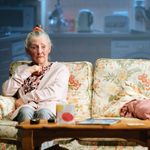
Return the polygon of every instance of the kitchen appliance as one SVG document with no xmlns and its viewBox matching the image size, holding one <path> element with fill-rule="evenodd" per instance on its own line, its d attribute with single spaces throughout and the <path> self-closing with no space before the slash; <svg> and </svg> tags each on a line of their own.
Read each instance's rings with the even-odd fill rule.
<svg viewBox="0 0 150 150">
<path fill-rule="evenodd" d="M 0 6 L 0 19 L 1 17 L 0 26 L 0 31 L 1 33 L 5 32 L 7 33 L 8 31 L 6 30 L 9 30 L 9 32 L 28 32 L 32 30 L 35 25 L 35 22 L 34 7 L 30 6 L 22 7 L 24 6 L 19 7 L 21 6 L 15 7 L 17 6 Z"/>
<path fill-rule="evenodd" d="M 129 17 L 124 15 L 112 14 L 113 15 L 105 16 L 104 19 L 104 32 L 117 33 L 115 32 L 120 33 L 124 32 L 129 32 Z"/>
<path fill-rule="evenodd" d="M 50 14 L 49 19 L 49 30 L 50 34 L 52 32 L 66 32 L 67 30 L 67 23 L 64 18 L 63 13 L 63 12 L 62 8 L 60 4 L 60 0 L 57 0 L 57 3 L 56 3 L 54 11 Z"/>
<path fill-rule="evenodd" d="M 150 8 L 149 3 L 148 1 L 150 0 L 134 0 L 133 9 L 132 21 L 133 23 L 131 29 L 133 29 L 137 31 L 141 31 L 145 32 L 146 30 L 150 30 Z"/>
<path fill-rule="evenodd" d="M 78 32 L 88 32 L 92 31 L 91 27 L 93 23 L 93 12 L 90 11 L 92 10 L 86 9 L 81 9 L 79 12 L 78 19 L 78 23 L 77 21 L 78 25 L 77 28 Z"/>
</svg>

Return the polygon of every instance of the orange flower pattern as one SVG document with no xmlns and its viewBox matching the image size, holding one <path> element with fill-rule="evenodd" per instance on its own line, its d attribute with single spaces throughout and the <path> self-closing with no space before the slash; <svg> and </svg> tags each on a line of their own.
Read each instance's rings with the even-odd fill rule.
<svg viewBox="0 0 150 150">
<path fill-rule="evenodd" d="M 79 89 L 79 88 L 81 85 L 78 80 L 75 79 L 74 75 L 70 75 L 69 82 L 70 89 L 71 88 L 76 90 Z"/>
<path fill-rule="evenodd" d="M 140 75 L 139 74 L 138 78 L 142 83 L 145 88 L 143 89 L 146 90 L 150 90 L 150 79 L 148 78 L 148 74 L 144 73 Z"/>
</svg>

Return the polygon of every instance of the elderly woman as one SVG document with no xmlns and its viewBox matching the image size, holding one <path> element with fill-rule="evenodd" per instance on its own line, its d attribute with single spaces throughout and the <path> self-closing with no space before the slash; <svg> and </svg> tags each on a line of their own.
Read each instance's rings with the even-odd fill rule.
<svg viewBox="0 0 150 150">
<path fill-rule="evenodd" d="M 35 118 L 45 119 L 49 119 L 55 117 L 56 113 L 56 103 L 65 103 L 66 101 L 67 92 L 68 88 L 69 72 L 65 65 L 57 62 L 53 62 L 49 61 L 48 57 L 51 52 L 52 43 L 47 33 L 43 31 L 40 27 L 35 27 L 33 31 L 28 34 L 25 43 L 25 48 L 27 53 L 31 58 L 32 62 L 29 64 L 19 66 L 16 70 L 13 76 L 8 79 L 2 86 L 3 91 L 3 95 L 8 96 L 17 96 L 17 101 L 16 99 L 15 105 L 16 109 L 12 115 L 12 119 L 21 122 L 25 120 L 29 120 Z"/>
</svg>

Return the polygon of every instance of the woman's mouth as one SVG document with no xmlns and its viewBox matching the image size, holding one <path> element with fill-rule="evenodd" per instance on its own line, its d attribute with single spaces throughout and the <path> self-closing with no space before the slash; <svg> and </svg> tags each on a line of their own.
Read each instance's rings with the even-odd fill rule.
<svg viewBox="0 0 150 150">
<path fill-rule="evenodd" d="M 43 58 L 45 56 L 37 56 L 37 58 Z"/>
</svg>

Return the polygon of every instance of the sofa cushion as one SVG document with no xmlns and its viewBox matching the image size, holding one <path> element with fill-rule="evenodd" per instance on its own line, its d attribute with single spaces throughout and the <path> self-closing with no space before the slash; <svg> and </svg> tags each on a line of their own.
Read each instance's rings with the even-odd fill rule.
<svg viewBox="0 0 150 150">
<path fill-rule="evenodd" d="M 4 119 L 9 118 L 9 114 L 10 116 L 12 112 L 15 108 L 15 105 L 14 104 L 15 98 L 11 97 L 1 96 L 0 94 L 0 120 L 6 118 Z"/>
<path fill-rule="evenodd" d="M 17 130 L 16 125 L 19 123 L 15 121 L 6 120 L 2 119 L 4 120 L 0 120 L 0 139 L 7 139 L 11 140 L 9 139 L 13 140 L 17 140 L 17 136 L 18 128 Z"/>
<path fill-rule="evenodd" d="M 6 120 L 2 119 L 4 120 L 0 120 L 0 149 L 3 150 L 16 150 L 17 145 L 19 146 L 20 144 L 18 140 L 16 139 L 18 139 L 17 136 L 18 128 L 17 130 L 16 125 L 19 124 L 15 121 Z"/>
<path fill-rule="evenodd" d="M 80 120 L 91 117 L 91 105 L 92 87 L 92 76 L 93 70 L 92 65 L 90 62 L 84 61 L 80 61 L 82 62 L 61 62 L 63 63 L 67 66 L 70 72 L 69 86 L 67 99 L 69 104 L 74 104 L 75 106 L 75 118 L 76 120 Z M 13 62 L 10 66 L 10 74 L 11 76 L 14 72 L 17 66 L 23 64 L 31 62 L 29 61 L 16 61 L 18 62 Z"/>
<path fill-rule="evenodd" d="M 67 98 L 69 103 L 75 105 L 75 118 L 76 120 L 80 120 L 91 117 L 91 105 L 92 87 L 92 64 L 88 62 L 74 62 L 70 63 L 65 63 L 69 69 L 70 71 L 69 88 L 68 92 L 68 96 Z"/>
<path fill-rule="evenodd" d="M 96 61 L 94 75 L 93 89 L 92 110 L 92 117 L 97 118 L 104 116 L 105 117 L 119 117 L 120 108 L 126 103 L 133 99 L 141 99 L 150 98 L 150 61 L 148 60 L 136 59 L 106 59 L 102 58 L 104 59 L 99 59 Z"/>
<path fill-rule="evenodd" d="M 3 143 L 0 143 L 0 149 L 3 150 L 17 150 L 16 145 Z"/>
</svg>

